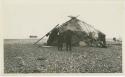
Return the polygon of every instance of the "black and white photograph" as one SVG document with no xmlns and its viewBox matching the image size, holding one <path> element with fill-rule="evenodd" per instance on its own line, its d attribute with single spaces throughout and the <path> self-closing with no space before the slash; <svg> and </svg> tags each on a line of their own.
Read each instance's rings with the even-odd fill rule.
<svg viewBox="0 0 125 77">
<path fill-rule="evenodd" d="M 123 36 L 122 38 L 123 30 L 123 19 L 124 7 L 123 0 L 3 0 L 2 2 L 4 22 L 3 31 L 3 69 L 4 74 L 29 74 L 58 73 L 64 73 L 68 74 L 73 73 L 79 74 L 78 73 L 84 74 L 88 73 L 90 74 L 97 73 L 97 74 L 101 73 L 105 74 L 114 73 L 118 73 L 123 74 L 123 57 L 122 46 Z"/>
</svg>

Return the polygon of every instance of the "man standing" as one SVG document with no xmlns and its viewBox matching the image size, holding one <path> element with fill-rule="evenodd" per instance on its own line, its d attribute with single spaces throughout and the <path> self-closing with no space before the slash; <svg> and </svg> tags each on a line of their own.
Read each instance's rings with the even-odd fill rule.
<svg viewBox="0 0 125 77">
<path fill-rule="evenodd" d="M 58 41 L 57 39 L 58 45 L 58 50 L 61 50 L 62 52 L 63 44 L 63 39 L 64 41 L 63 37 L 63 33 L 58 32 Z"/>
<path fill-rule="evenodd" d="M 67 51 L 71 51 L 72 49 L 72 38 L 73 32 L 70 30 L 68 30 L 64 32 L 64 36 L 66 45 L 66 49 Z"/>
<path fill-rule="evenodd" d="M 106 47 L 106 37 L 104 33 L 100 32 L 98 34 L 98 39 L 102 47 Z"/>
</svg>

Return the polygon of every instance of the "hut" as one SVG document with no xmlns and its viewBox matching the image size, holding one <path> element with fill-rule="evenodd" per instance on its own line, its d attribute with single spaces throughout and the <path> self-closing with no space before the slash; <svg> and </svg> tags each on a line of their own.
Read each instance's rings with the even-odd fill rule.
<svg viewBox="0 0 125 77">
<path fill-rule="evenodd" d="M 57 38 L 58 40 L 57 36 L 58 32 L 64 32 L 68 30 L 70 30 L 74 32 L 74 34 L 72 40 L 72 44 L 76 46 L 78 46 L 82 44 L 89 45 L 89 46 L 92 45 L 99 45 L 97 44 L 98 40 L 98 33 L 101 33 L 105 35 L 104 33 L 96 29 L 92 26 L 83 21 L 82 21 L 78 19 L 77 18 L 77 17 L 70 16 L 70 20 L 69 20 L 61 25 L 60 25 L 56 27 L 49 33 L 49 37 L 47 41 L 47 45 L 52 46 L 57 45 Z"/>
</svg>

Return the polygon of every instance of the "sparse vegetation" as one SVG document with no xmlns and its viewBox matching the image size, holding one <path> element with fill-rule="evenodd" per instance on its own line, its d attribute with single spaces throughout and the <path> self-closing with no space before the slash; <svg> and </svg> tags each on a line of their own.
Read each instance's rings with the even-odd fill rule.
<svg viewBox="0 0 125 77">
<path fill-rule="evenodd" d="M 13 40 L 5 40 L 4 49 L 4 72 L 7 73 L 121 73 L 122 71 L 122 46 L 120 45 L 111 45 L 107 47 L 109 48 L 103 48 L 85 47 L 73 47 L 73 50 L 71 51 L 65 51 L 65 49 L 62 51 L 58 51 L 56 47 L 51 47 L 45 48 L 47 47 L 41 47 L 32 45 L 32 42 L 22 43 L 22 40 L 17 40 L 17 42 L 11 41 Z"/>
</svg>

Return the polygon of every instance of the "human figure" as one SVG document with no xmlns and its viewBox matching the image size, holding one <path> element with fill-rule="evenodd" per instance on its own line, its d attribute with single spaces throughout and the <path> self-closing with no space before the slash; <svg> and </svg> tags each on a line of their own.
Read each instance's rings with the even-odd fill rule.
<svg viewBox="0 0 125 77">
<path fill-rule="evenodd" d="M 94 46 L 93 45 L 96 41 L 95 32 L 89 32 L 89 34 L 90 46 Z"/>
<path fill-rule="evenodd" d="M 66 45 L 66 49 L 67 51 L 71 51 L 72 49 L 72 38 L 73 32 L 70 30 L 68 30 L 64 32 L 64 36 Z"/>
<path fill-rule="evenodd" d="M 98 34 L 98 40 L 100 44 L 102 47 L 106 47 L 106 39 L 104 38 L 106 38 L 105 34 L 104 34 L 100 32 Z"/>
<path fill-rule="evenodd" d="M 89 34 L 90 46 L 92 46 L 93 42 L 93 36 L 91 31 Z"/>
<path fill-rule="evenodd" d="M 58 36 L 58 41 L 57 39 L 58 43 L 57 46 L 58 44 L 58 50 L 61 50 L 62 52 L 63 44 L 63 33 L 60 33 L 59 31 Z"/>
</svg>

